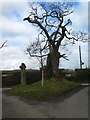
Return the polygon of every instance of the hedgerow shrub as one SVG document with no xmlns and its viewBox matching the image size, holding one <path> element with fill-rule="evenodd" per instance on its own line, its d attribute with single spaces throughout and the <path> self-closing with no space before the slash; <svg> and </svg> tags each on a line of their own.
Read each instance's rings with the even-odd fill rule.
<svg viewBox="0 0 90 120">
<path fill-rule="evenodd" d="M 90 69 L 77 69 L 75 70 L 76 74 L 76 80 L 82 82 L 90 82 Z"/>
<path fill-rule="evenodd" d="M 21 77 L 17 77 L 19 76 L 17 75 L 21 73 L 18 71 L 5 71 L 3 72 L 2 73 L 2 85 L 3 87 L 8 86 L 10 86 L 15 85 L 20 83 L 20 79 L 17 79 Z"/>
<path fill-rule="evenodd" d="M 37 81 L 41 80 L 41 72 L 38 70 L 28 70 L 26 73 L 26 78 L 27 84 L 30 84 Z"/>
<path fill-rule="evenodd" d="M 2 78 L 2 85 L 3 87 L 8 86 L 16 85 L 21 83 L 21 71 L 19 70 L 15 70 L 13 71 L 4 71 L 3 70 L 2 75 L 3 77 Z M 38 70 L 26 70 L 26 80 L 27 84 L 30 84 L 39 80 L 41 80 L 41 72 Z M 5 76 L 4 77 L 3 75 L 7 75 Z"/>
</svg>

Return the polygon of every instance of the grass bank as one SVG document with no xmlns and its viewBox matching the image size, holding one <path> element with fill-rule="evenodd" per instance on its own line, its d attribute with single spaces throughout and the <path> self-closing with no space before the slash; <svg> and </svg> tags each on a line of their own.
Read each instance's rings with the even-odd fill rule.
<svg viewBox="0 0 90 120">
<path fill-rule="evenodd" d="M 18 85 L 11 88 L 13 89 L 9 90 L 9 92 L 10 94 L 18 96 L 28 98 L 26 99 L 30 99 L 37 100 L 35 99 L 40 100 L 47 100 L 52 99 L 62 94 L 67 91 L 77 87 L 80 85 L 78 83 L 70 82 L 66 80 L 61 80 L 53 78 L 52 78 L 48 80 L 46 80 L 45 79 L 44 84 L 43 88 L 41 85 L 41 81 L 39 81 L 35 83 L 28 85 Z"/>
</svg>

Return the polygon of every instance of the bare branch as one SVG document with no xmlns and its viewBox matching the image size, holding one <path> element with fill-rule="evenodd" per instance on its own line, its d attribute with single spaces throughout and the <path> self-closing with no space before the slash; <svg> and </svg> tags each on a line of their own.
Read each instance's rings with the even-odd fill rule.
<svg viewBox="0 0 90 120">
<path fill-rule="evenodd" d="M 31 54 L 31 52 L 29 50 L 28 52 L 31 57 L 39 57 L 39 58 L 47 56 L 49 54 L 41 55 Z"/>
<path fill-rule="evenodd" d="M 25 21 L 26 20 L 30 23 L 34 23 L 38 25 L 45 33 L 47 37 L 48 39 L 49 37 L 49 35 L 47 31 L 43 25 L 42 27 L 42 25 L 39 21 L 33 20 L 32 20 L 28 17 L 23 19 Z"/>
<path fill-rule="evenodd" d="M 7 46 L 5 46 L 5 45 L 7 41 L 7 39 L 0 47 L 0 49 Z"/>
<path fill-rule="evenodd" d="M 62 54 L 61 56 L 60 54 L 60 59 L 61 57 L 67 60 L 69 60 L 66 55 L 67 54 Z"/>
</svg>

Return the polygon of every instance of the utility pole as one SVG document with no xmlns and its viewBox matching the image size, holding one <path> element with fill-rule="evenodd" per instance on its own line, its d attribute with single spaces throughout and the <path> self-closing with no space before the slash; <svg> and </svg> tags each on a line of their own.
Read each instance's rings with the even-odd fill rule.
<svg viewBox="0 0 90 120">
<path fill-rule="evenodd" d="M 81 55 L 81 47 L 79 45 L 79 50 L 80 62 L 80 69 L 82 69 L 82 64 L 83 66 L 84 62 L 82 62 Z"/>
</svg>

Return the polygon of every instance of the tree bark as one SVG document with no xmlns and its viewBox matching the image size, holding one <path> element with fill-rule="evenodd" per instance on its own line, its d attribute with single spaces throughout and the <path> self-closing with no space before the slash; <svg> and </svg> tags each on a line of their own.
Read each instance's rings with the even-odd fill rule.
<svg viewBox="0 0 90 120">
<path fill-rule="evenodd" d="M 58 77 L 59 76 L 58 69 L 59 65 L 60 53 L 58 51 L 54 51 L 54 50 L 48 54 L 47 61 L 47 68 L 48 72 L 47 70 L 47 76 L 50 77 Z"/>
</svg>

